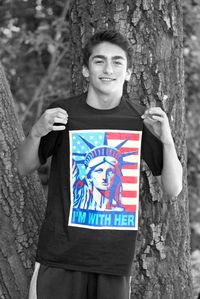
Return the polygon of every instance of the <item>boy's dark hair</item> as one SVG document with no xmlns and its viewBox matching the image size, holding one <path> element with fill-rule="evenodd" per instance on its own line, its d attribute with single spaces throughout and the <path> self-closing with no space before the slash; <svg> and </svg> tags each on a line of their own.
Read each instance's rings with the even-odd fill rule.
<svg viewBox="0 0 200 299">
<path fill-rule="evenodd" d="M 100 31 L 94 34 L 88 41 L 85 46 L 83 50 L 83 65 L 87 67 L 88 67 L 89 57 L 91 56 L 93 48 L 97 45 L 103 42 L 108 42 L 114 44 L 118 46 L 126 52 L 127 58 L 127 66 L 128 68 L 132 68 L 133 61 L 132 54 L 133 56 L 133 51 L 131 45 L 126 37 L 119 32 L 114 30 L 103 30 L 105 31 Z"/>
</svg>

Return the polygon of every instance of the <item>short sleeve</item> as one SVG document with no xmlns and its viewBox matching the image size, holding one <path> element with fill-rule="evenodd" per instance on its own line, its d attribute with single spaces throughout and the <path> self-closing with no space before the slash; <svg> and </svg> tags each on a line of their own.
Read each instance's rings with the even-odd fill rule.
<svg viewBox="0 0 200 299">
<path fill-rule="evenodd" d="M 53 155 L 56 151 L 58 147 L 61 140 L 62 132 L 63 131 L 51 131 L 46 135 L 42 137 L 40 143 L 38 151 L 39 160 L 41 164 L 45 164 L 47 160 L 47 158 Z M 49 109 L 59 107 L 58 103 L 57 102 L 53 102 L 47 109 Z"/>
<path fill-rule="evenodd" d="M 163 146 L 161 141 L 149 131 L 149 130 L 144 124 L 143 132 L 142 143 L 142 147 L 141 151 L 142 157 L 147 164 L 151 171 L 154 176 L 160 176 L 162 172 L 163 164 Z"/>
<path fill-rule="evenodd" d="M 58 131 L 53 131 L 42 137 L 40 143 L 38 152 L 39 160 L 41 164 L 45 164 L 47 160 L 47 158 L 53 155 L 56 151 L 60 143 L 62 133 Z"/>
</svg>

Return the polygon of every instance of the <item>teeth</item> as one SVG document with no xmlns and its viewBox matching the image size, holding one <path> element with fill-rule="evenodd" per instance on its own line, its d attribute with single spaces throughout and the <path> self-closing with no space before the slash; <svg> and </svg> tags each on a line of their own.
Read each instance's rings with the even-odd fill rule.
<svg viewBox="0 0 200 299">
<path fill-rule="evenodd" d="M 101 78 L 101 80 L 108 81 L 113 81 L 115 79 L 107 78 Z"/>
</svg>

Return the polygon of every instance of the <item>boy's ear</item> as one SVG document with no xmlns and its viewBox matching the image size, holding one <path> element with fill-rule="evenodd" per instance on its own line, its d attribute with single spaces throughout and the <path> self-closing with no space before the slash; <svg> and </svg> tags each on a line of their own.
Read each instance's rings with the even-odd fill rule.
<svg viewBox="0 0 200 299">
<path fill-rule="evenodd" d="M 85 66 L 83 66 L 82 71 L 83 76 L 86 78 L 90 77 L 89 76 L 89 71 L 87 67 Z"/>
<path fill-rule="evenodd" d="M 132 68 L 128 68 L 126 72 L 125 81 L 129 81 L 131 77 L 132 72 Z"/>
</svg>

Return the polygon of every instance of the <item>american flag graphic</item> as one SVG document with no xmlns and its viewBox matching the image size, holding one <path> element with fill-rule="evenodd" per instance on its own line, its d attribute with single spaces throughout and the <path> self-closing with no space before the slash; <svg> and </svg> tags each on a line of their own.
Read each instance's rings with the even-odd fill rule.
<svg viewBox="0 0 200 299">
<path fill-rule="evenodd" d="M 71 174 L 70 173 L 71 182 L 73 181 L 74 173 L 78 178 L 78 182 L 75 186 L 71 184 L 71 204 L 69 221 L 69 225 L 83 227 L 107 229 L 137 229 L 138 225 L 138 213 L 139 191 L 140 160 L 142 132 L 140 131 L 118 130 L 98 130 L 77 130 L 69 132 L 70 140 L 70 152 Z M 80 188 L 84 184 L 87 173 L 87 163 L 98 156 L 102 156 L 107 154 L 114 157 L 119 161 L 121 182 L 120 204 L 123 208 L 123 210 L 118 212 L 109 212 L 107 209 L 99 211 L 96 210 L 92 211 L 75 206 L 74 188 Z M 131 219 L 134 214 L 134 223 Z"/>
<path fill-rule="evenodd" d="M 134 154 L 123 158 L 124 162 L 128 162 L 127 164 L 125 163 L 122 166 L 122 203 L 127 211 L 132 212 L 136 212 L 138 204 L 139 190 L 139 179 L 140 159 L 141 137 L 141 132 L 138 131 L 134 132 L 114 132 L 110 131 L 112 132 L 107 132 L 108 140 L 109 145 L 114 146 L 114 147 L 124 140 L 128 140 L 119 150 L 121 154 L 124 154 L 133 152 Z"/>
</svg>

